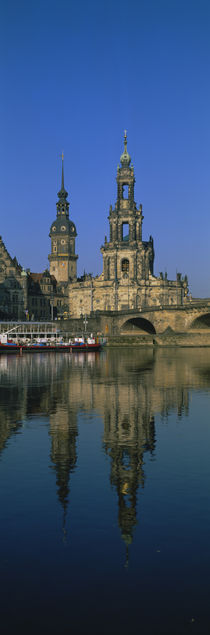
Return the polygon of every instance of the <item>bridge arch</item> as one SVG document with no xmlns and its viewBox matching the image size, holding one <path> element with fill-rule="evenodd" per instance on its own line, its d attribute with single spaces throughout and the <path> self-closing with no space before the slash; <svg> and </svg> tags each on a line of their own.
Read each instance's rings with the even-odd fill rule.
<svg viewBox="0 0 210 635">
<path fill-rule="evenodd" d="M 193 320 L 189 327 L 192 329 L 210 329 L 210 312 L 208 313 L 202 314 Z"/>
<path fill-rule="evenodd" d="M 156 332 L 154 325 L 150 321 L 145 318 L 141 317 L 134 317 L 127 320 L 122 324 L 120 329 L 121 333 L 132 334 L 138 334 L 142 333 L 155 334 Z"/>
</svg>

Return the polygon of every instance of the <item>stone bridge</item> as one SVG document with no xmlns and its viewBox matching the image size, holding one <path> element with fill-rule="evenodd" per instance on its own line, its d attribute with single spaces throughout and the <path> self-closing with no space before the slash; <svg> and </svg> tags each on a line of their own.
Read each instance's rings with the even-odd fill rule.
<svg viewBox="0 0 210 635">
<path fill-rule="evenodd" d="M 70 333 L 84 333 L 85 329 L 89 332 L 93 331 L 95 333 L 100 332 L 107 336 L 134 335 L 153 335 L 158 336 L 166 332 L 177 334 L 189 334 L 202 333 L 203 335 L 208 333 L 210 338 L 210 298 L 209 300 L 188 303 L 182 306 L 169 305 L 160 307 L 146 307 L 138 310 L 116 311 L 96 311 L 87 316 L 87 321 L 84 316 L 76 319 L 63 320 L 58 324 L 62 331 Z"/>
<path fill-rule="evenodd" d="M 171 306 L 159 308 L 155 307 L 148 308 L 139 312 L 133 312 L 126 315 L 119 315 L 117 319 L 118 328 L 122 334 L 124 332 L 129 333 L 140 330 L 144 332 L 157 334 L 162 333 L 169 328 L 176 332 L 187 332 L 192 329 L 198 331 L 206 329 L 210 331 L 210 301 L 209 304 L 201 305 L 194 304 L 176 307 L 171 307 Z"/>
<path fill-rule="evenodd" d="M 210 333 L 210 300 L 204 302 L 190 303 L 182 306 L 144 307 L 146 309 L 115 312 L 99 312 L 95 314 L 91 314 L 89 321 L 93 317 L 100 319 L 100 327 L 103 332 L 112 335 L 134 335 L 143 333 L 154 334 L 159 334 L 163 333 L 167 330 L 177 333 L 202 332 L 207 331 Z"/>
</svg>

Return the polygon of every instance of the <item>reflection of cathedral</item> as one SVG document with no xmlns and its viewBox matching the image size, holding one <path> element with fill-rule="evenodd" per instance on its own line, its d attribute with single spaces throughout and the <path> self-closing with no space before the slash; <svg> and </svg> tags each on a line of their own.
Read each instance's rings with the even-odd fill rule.
<svg viewBox="0 0 210 635">
<path fill-rule="evenodd" d="M 77 416 L 75 412 L 70 412 L 61 406 L 56 412 L 50 415 L 51 454 L 51 461 L 56 473 L 56 482 L 58 497 L 64 511 L 64 517 L 65 517 L 68 505 L 69 493 L 69 485 L 70 475 L 76 465 L 77 460 L 76 441 L 78 433 L 77 428 Z"/>
<path fill-rule="evenodd" d="M 135 406 L 130 410 L 124 411 L 118 408 L 114 412 L 112 408 L 106 410 L 104 424 L 104 446 L 111 459 L 111 472 L 110 479 L 117 492 L 119 509 L 118 519 L 122 537 L 127 546 L 132 542 L 133 529 L 136 524 L 137 491 L 139 485 L 144 486 L 143 456 L 146 451 L 153 452 L 155 445 L 154 419 L 150 417 L 150 413 L 141 412 L 139 408 Z"/>
<path fill-rule="evenodd" d="M 74 355 L 26 356 L 21 358 L 14 356 L 0 356 L 0 452 L 4 450 L 11 436 L 17 432 L 21 433 L 22 422 L 31 416 L 47 416 L 49 420 L 50 450 L 51 466 L 55 470 L 57 495 L 66 517 L 69 502 L 71 474 L 77 467 L 78 412 L 86 412 L 99 413 L 104 420 L 104 432 L 101 446 L 110 458 L 109 479 L 117 495 L 118 507 L 118 522 L 122 537 L 127 546 L 131 543 L 135 526 L 137 522 L 137 504 L 138 488 L 143 487 L 146 482 L 144 463 L 146 453 L 155 456 L 155 424 L 154 417 L 159 414 L 165 419 L 172 410 L 176 410 L 178 416 L 188 412 L 189 404 L 189 388 L 209 387 L 210 365 L 210 353 L 200 350 L 186 352 L 180 349 L 171 357 L 170 351 L 159 351 L 154 355 L 152 350 L 147 349 L 142 352 L 139 360 L 139 351 L 108 351 L 103 355 Z"/>
<path fill-rule="evenodd" d="M 118 520 L 122 536 L 127 546 L 132 542 L 133 530 L 136 524 L 137 493 L 139 485 L 144 486 L 144 453 L 148 451 L 152 453 L 155 446 L 155 440 L 154 419 L 152 415 L 150 397 L 147 386 L 139 384 L 139 380 L 132 377 L 132 381 L 128 381 L 128 385 L 117 383 L 112 385 L 108 390 L 104 415 L 104 447 L 111 460 L 111 472 L 110 476 L 111 484 L 115 487 L 118 498 Z"/>
</svg>

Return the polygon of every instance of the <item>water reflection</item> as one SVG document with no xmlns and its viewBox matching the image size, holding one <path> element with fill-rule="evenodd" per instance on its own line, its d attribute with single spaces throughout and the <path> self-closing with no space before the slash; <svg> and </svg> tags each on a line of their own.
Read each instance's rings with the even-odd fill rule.
<svg viewBox="0 0 210 635">
<path fill-rule="evenodd" d="M 178 417 L 182 417 L 182 413 L 188 414 L 190 405 L 189 392 L 190 388 L 210 390 L 210 353 L 207 349 L 155 351 L 148 349 L 134 351 L 107 351 L 101 355 L 92 353 L 85 355 L 27 355 L 21 358 L 13 356 L 0 356 L 0 452 L 4 449 L 10 436 L 21 431 L 22 422 L 28 417 L 40 415 L 49 417 L 51 444 L 51 465 L 56 473 L 57 496 L 63 508 L 64 516 L 64 524 L 69 498 L 70 476 L 77 462 L 78 412 L 98 412 L 103 418 L 104 425 L 103 446 L 105 452 L 110 458 L 110 482 L 117 494 L 118 504 L 118 521 L 122 537 L 127 547 L 132 542 L 133 532 L 137 522 L 137 493 L 139 486 L 143 488 L 145 479 L 144 466 L 144 455 L 148 452 L 152 458 L 155 454 L 155 416 L 159 413 L 165 422 L 171 410 L 176 410 Z"/>
</svg>

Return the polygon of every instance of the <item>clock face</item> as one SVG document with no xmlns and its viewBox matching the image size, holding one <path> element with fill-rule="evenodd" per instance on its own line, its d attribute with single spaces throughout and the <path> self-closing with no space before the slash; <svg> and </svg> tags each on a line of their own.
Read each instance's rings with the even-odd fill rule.
<svg viewBox="0 0 210 635">
<path fill-rule="evenodd" d="M 53 231 L 56 231 L 56 227 L 54 225 L 52 228 Z"/>
<path fill-rule="evenodd" d="M 61 226 L 61 231 L 65 231 L 66 230 L 66 226 L 62 225 L 64 226 Z"/>
</svg>

